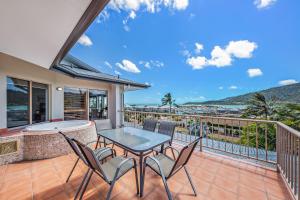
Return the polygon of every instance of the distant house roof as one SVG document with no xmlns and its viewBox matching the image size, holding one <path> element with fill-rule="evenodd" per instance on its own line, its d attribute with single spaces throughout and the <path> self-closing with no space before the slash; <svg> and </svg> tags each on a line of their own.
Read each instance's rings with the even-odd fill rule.
<svg viewBox="0 0 300 200">
<path fill-rule="evenodd" d="M 69 53 L 61 62 L 60 64 L 54 66 L 52 69 L 53 70 L 66 74 L 75 78 L 86 79 L 112 83 L 126 85 L 128 90 L 133 89 L 143 88 L 147 88 L 150 86 L 149 85 L 132 81 L 127 79 L 123 79 L 118 76 L 115 76 L 103 73 L 100 71 L 92 67 L 71 55 Z"/>
</svg>

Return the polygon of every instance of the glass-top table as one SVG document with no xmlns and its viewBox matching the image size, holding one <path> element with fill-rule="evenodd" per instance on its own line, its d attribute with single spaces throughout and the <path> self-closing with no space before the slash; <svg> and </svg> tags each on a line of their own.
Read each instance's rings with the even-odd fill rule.
<svg viewBox="0 0 300 200">
<path fill-rule="evenodd" d="M 161 146 L 161 152 L 163 149 L 163 145 L 171 140 L 170 136 L 154 132 L 144 130 L 131 127 L 125 127 L 121 128 L 108 130 L 105 130 L 98 132 L 100 136 L 111 141 L 116 145 L 133 154 L 139 157 L 140 189 L 141 187 L 141 181 L 143 177 L 142 171 L 143 165 L 143 160 L 144 156 L 148 155 L 156 147 Z"/>
</svg>

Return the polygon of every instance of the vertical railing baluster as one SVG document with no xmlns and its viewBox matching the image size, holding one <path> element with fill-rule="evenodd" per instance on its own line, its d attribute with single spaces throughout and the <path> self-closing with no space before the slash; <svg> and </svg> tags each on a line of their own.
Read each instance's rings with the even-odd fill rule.
<svg viewBox="0 0 300 200">
<path fill-rule="evenodd" d="M 220 134 L 220 120 L 218 117 L 218 129 L 217 133 L 218 137 L 217 135 L 218 139 L 218 148 L 220 151 L 220 140 L 221 142 L 220 137 L 221 139 Z"/>
<path fill-rule="evenodd" d="M 232 141 L 234 136 L 233 135 L 233 130 L 234 132 L 233 127 L 233 120 L 231 120 L 231 139 Z M 234 150 L 233 149 L 233 142 L 231 142 L 231 152 L 232 154 Z"/>
<path fill-rule="evenodd" d="M 246 124 L 247 124 L 246 130 L 247 144 L 247 154 L 249 158 L 250 156 L 250 154 L 249 149 L 250 151 L 249 142 L 249 123 L 248 120 Z"/>
<path fill-rule="evenodd" d="M 258 144 L 259 146 L 258 137 L 258 124 L 256 121 L 255 125 L 256 123 L 256 159 L 258 159 Z"/>
<path fill-rule="evenodd" d="M 200 117 L 199 121 L 200 119 L 200 135 L 201 139 L 200 140 L 200 152 L 204 151 L 203 150 L 203 129 L 202 122 L 202 118 Z"/>
<path fill-rule="evenodd" d="M 241 149 L 242 145 L 241 138 L 241 120 L 238 120 L 239 127 L 238 130 L 239 146 L 239 153 L 241 156 L 242 152 Z"/>
<path fill-rule="evenodd" d="M 214 137 L 215 139 L 214 130 L 214 125 L 213 121 L 214 123 L 213 118 L 211 118 L 212 130 L 212 134 L 211 132 L 212 136 L 212 147 L 214 150 Z"/>
<path fill-rule="evenodd" d="M 267 136 L 268 132 L 268 125 L 266 122 L 265 135 L 265 160 L 268 161 L 268 134 Z"/>
<path fill-rule="evenodd" d="M 298 200 L 300 200 L 300 140 L 298 136 L 297 141 L 297 162 L 298 160 L 297 167 L 298 165 L 297 170 L 298 170 L 297 177 L 297 185 L 298 191 L 297 189 Z"/>
<path fill-rule="evenodd" d="M 291 173 L 290 169 L 291 171 L 290 162 L 290 144 L 291 146 L 290 142 L 291 144 L 290 135 L 291 137 L 290 132 L 288 132 L 287 137 L 287 141 L 288 139 L 287 144 L 287 169 L 288 167 L 287 171 L 288 175 L 287 174 L 288 182 L 289 184 L 291 180 Z"/>
<path fill-rule="evenodd" d="M 226 119 L 224 119 L 224 131 L 225 139 L 227 136 L 227 128 Z M 226 141 L 224 142 L 225 146 L 224 144 L 225 148 L 225 152 L 227 152 L 227 142 Z"/>
<path fill-rule="evenodd" d="M 290 163 L 291 169 L 291 187 L 293 190 L 294 184 L 294 147 L 293 149 L 294 145 L 294 137 L 291 133 L 291 144 L 290 148 L 291 154 L 291 165 Z"/>
</svg>

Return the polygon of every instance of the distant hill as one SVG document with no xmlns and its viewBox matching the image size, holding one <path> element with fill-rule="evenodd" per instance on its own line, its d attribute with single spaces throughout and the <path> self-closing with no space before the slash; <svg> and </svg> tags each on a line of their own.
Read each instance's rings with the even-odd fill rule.
<svg viewBox="0 0 300 200">
<path fill-rule="evenodd" d="M 296 83 L 298 84 L 286 85 L 287 86 L 274 87 L 269 89 L 258 91 L 257 92 L 262 93 L 268 99 L 269 99 L 274 96 L 279 102 L 284 103 L 300 103 L 300 83 Z M 200 102 L 188 102 L 184 104 L 186 105 L 192 104 L 211 105 L 246 105 L 256 92 L 252 92 L 253 93 L 249 93 L 242 95 L 236 96 L 223 99 L 210 101 Z"/>
</svg>

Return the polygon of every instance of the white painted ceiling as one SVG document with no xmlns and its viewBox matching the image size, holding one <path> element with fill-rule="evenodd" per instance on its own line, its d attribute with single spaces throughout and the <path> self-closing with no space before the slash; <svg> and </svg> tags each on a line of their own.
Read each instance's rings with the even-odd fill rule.
<svg viewBox="0 0 300 200">
<path fill-rule="evenodd" d="M 41 66 L 45 68 L 49 68 L 61 48 L 85 11 L 92 0 L 0 0 L 0 52 L 5 53 L 10 55 Z"/>
</svg>

